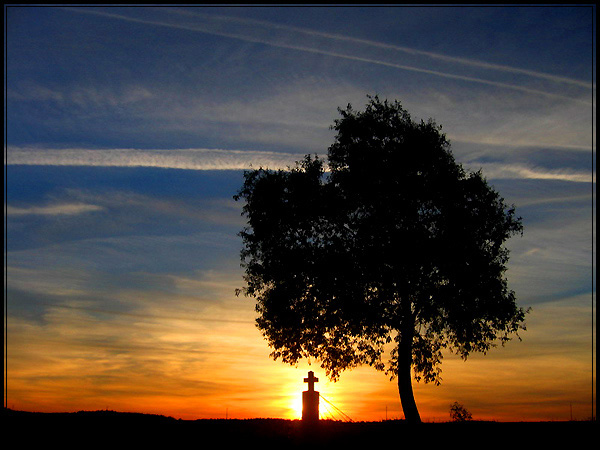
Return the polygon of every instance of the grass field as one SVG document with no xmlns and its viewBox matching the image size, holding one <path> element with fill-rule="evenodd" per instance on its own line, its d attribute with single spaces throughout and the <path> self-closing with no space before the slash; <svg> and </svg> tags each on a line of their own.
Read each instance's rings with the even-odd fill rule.
<svg viewBox="0 0 600 450">
<path fill-rule="evenodd" d="M 510 423 L 473 421 L 461 423 L 433 423 L 409 424 L 401 421 L 361 422 L 346 422 L 323 420 L 314 425 L 308 425 L 299 420 L 271 419 L 218 419 L 180 420 L 165 416 L 107 411 L 83 411 L 75 413 L 37 413 L 16 411 L 4 409 L 3 426 L 6 437 L 18 437 L 13 442 L 34 445 L 60 444 L 65 448 L 105 446 L 112 448 L 185 448 L 193 447 L 217 449 L 258 443 L 269 448 L 367 448 L 372 445 L 390 445 L 394 448 L 413 447 L 417 445 L 427 448 L 447 444 L 458 444 L 467 448 L 498 448 L 510 446 L 538 446 L 545 443 L 563 444 L 569 447 L 590 445 L 588 439 L 596 435 L 596 422 L 528 422 Z"/>
</svg>

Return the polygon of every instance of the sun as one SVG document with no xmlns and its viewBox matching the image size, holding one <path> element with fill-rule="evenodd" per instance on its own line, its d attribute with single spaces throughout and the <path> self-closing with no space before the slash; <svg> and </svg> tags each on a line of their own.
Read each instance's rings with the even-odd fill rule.
<svg viewBox="0 0 600 450">
<path fill-rule="evenodd" d="M 291 401 L 291 412 L 294 416 L 293 419 L 301 419 L 302 417 L 302 397 L 301 393 L 297 393 L 292 396 Z"/>
</svg>

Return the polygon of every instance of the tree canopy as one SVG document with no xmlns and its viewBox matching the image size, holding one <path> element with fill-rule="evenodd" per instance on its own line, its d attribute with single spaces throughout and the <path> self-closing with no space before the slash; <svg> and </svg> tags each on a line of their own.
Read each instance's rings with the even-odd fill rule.
<svg viewBox="0 0 600 450">
<path fill-rule="evenodd" d="M 415 122 L 399 102 L 370 97 L 364 111 L 355 111 L 351 105 L 339 110 L 341 116 L 331 127 L 338 133 L 328 151 L 327 165 L 320 157 L 308 155 L 289 170 L 256 169 L 244 172 L 244 183 L 234 199 L 246 201 L 242 210 L 248 221 L 241 233 L 244 245 L 241 255 L 246 284 L 239 292 L 257 299 L 257 324 L 273 350 L 272 357 L 294 365 L 301 358 L 317 358 L 330 378 L 336 380 L 342 371 L 366 363 L 397 378 L 406 419 L 420 421 L 411 389 L 411 368 L 415 380 L 440 383 L 442 350 L 447 348 L 466 358 L 472 351 L 486 352 L 499 341 L 503 343 L 524 326 L 525 311 L 517 306 L 514 292 L 509 289 L 505 275 L 508 251 L 503 244 L 511 236 L 522 232 L 521 220 L 479 172 L 468 172 L 455 161 L 446 138 L 435 121 Z M 383 357 L 390 348 L 389 360 Z"/>
</svg>

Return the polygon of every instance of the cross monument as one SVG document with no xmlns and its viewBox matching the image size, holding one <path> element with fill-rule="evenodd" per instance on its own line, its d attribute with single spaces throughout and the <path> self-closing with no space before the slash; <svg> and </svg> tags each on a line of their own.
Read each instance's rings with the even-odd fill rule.
<svg viewBox="0 0 600 450">
<path fill-rule="evenodd" d="M 319 392 L 314 390 L 314 383 L 319 381 L 315 376 L 313 371 L 308 371 L 308 378 L 304 378 L 304 382 L 308 384 L 308 390 L 302 393 L 303 402 L 302 413 L 302 420 L 308 422 L 319 421 Z"/>
</svg>

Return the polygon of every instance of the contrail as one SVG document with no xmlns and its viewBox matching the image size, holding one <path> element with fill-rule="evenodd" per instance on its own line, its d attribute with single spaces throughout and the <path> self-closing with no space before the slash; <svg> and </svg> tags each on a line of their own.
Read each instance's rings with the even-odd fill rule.
<svg viewBox="0 0 600 450">
<path fill-rule="evenodd" d="M 12 147 L 5 149 L 5 165 L 71 166 L 120 167 L 147 167 L 192 170 L 244 170 L 253 167 L 268 167 L 272 169 L 284 169 L 294 166 L 296 161 L 302 160 L 303 155 L 298 154 L 261 151 L 250 151 L 211 149 L 92 149 L 73 148 L 67 149 L 48 149 Z"/>
<path fill-rule="evenodd" d="M 219 15 L 211 15 L 195 12 L 185 11 L 172 8 L 167 8 L 168 10 L 179 14 L 207 18 L 213 18 L 225 21 L 235 22 L 262 26 L 266 28 L 277 29 L 295 32 L 317 37 L 323 37 L 328 39 L 366 45 L 374 47 L 402 52 L 415 55 L 420 55 L 439 60 L 454 63 L 487 69 L 525 75 L 538 78 L 545 79 L 555 82 L 570 84 L 586 88 L 595 88 L 595 84 L 583 81 L 530 70 L 522 69 L 510 66 L 496 64 L 464 58 L 459 58 L 421 50 L 363 39 L 355 38 L 343 35 L 329 33 L 308 29 L 253 19 Z"/>
<path fill-rule="evenodd" d="M 581 100 L 566 96 L 507 83 L 498 82 L 475 77 L 454 74 L 384 61 L 378 59 L 368 58 L 301 45 L 278 42 L 265 38 L 252 36 L 226 31 L 211 29 L 199 24 L 179 24 L 162 21 L 136 18 L 114 13 L 76 8 L 62 7 L 62 9 L 78 13 L 94 15 L 137 23 L 187 30 L 242 40 L 248 42 L 259 43 L 276 47 L 296 50 L 378 65 L 453 79 L 483 84 L 566 100 L 578 102 L 588 105 L 589 101 Z M 498 70 L 511 71 L 517 71 L 537 76 L 543 75 L 547 78 L 557 81 L 559 77 L 511 68 L 504 66 L 498 66 L 439 55 L 432 53 L 419 51 L 402 47 L 391 46 L 347 37 L 298 29 L 307 34 L 319 35 L 326 37 L 349 41 L 361 42 L 382 47 L 443 59 L 450 61 L 490 68 L 494 67 Z M 559 78 L 563 82 L 568 81 L 579 85 L 579 81 Z M 218 19 L 220 16 L 205 15 L 205 17 Z M 187 13 L 198 17 L 202 17 L 197 13 Z M 227 18 L 233 21 L 241 21 L 244 19 L 237 19 Z M 590 87 L 584 82 L 583 86 Z"/>
<path fill-rule="evenodd" d="M 148 167 L 170 169 L 197 170 L 244 170 L 253 167 L 267 167 L 273 170 L 280 169 L 284 170 L 295 165 L 295 162 L 303 159 L 301 154 L 214 149 L 171 149 L 151 150 L 129 149 L 46 149 L 11 147 L 8 152 L 5 148 L 5 165 L 70 166 L 109 167 Z M 536 179 L 559 180 L 575 182 L 595 182 L 595 172 L 565 169 L 548 169 L 518 164 L 486 163 L 474 161 L 464 164 L 476 168 L 483 168 L 485 176 L 492 179 Z M 12 211 L 24 213 L 31 211 Z"/>
</svg>

